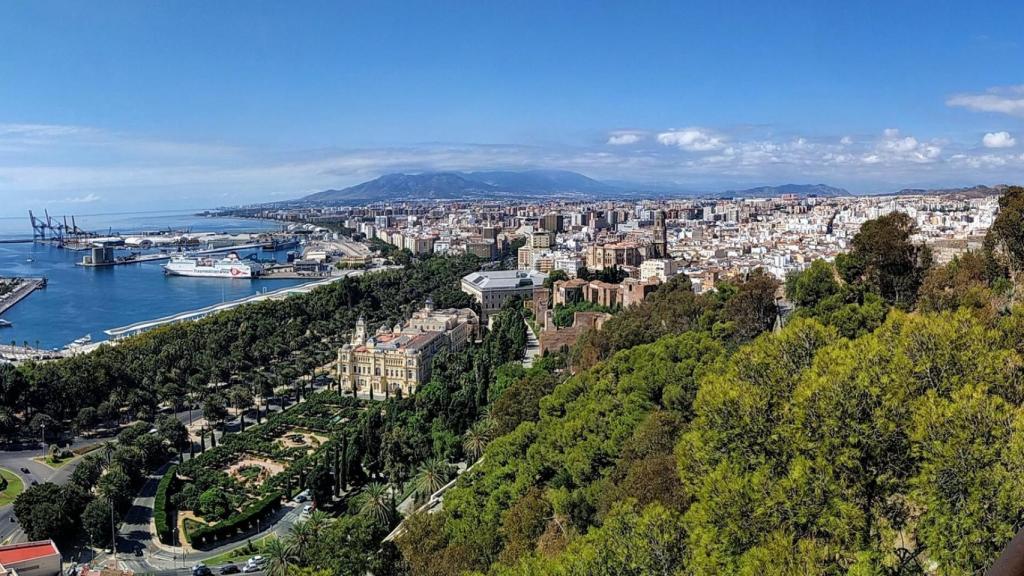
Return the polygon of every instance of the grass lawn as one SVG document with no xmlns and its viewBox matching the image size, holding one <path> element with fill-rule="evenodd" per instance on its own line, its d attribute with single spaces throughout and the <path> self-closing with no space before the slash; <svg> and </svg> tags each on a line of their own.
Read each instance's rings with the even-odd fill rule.
<svg viewBox="0 0 1024 576">
<path fill-rule="evenodd" d="M 209 558 L 203 562 L 209 566 L 216 566 L 228 564 L 238 564 L 243 563 L 251 557 L 255 555 L 262 554 L 266 549 L 271 539 L 276 539 L 275 535 L 268 535 L 256 540 L 254 540 L 216 556 Z"/>
<path fill-rule="evenodd" d="M 33 460 L 42 464 L 44 464 L 52 468 L 57 469 L 65 465 L 75 458 L 66 458 L 59 460 L 54 460 L 47 456 L 45 457 L 34 457 Z"/>
<path fill-rule="evenodd" d="M 11 471 L 0 467 L 0 476 L 6 479 L 8 483 L 6 488 L 0 492 L 0 506 L 5 506 L 12 503 L 17 496 L 23 491 L 24 486 L 20 477 Z"/>
</svg>

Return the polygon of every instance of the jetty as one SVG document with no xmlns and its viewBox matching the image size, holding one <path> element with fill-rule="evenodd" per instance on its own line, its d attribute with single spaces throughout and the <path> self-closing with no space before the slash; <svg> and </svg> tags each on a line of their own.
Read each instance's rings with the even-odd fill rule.
<svg viewBox="0 0 1024 576">
<path fill-rule="evenodd" d="M 46 277 L 38 278 L 27 277 L 23 278 L 4 278 L 0 280 L 5 285 L 15 284 L 13 288 L 1 294 L 0 295 L 0 314 L 4 313 L 30 294 L 37 289 L 45 287 L 47 283 Z"/>
<path fill-rule="evenodd" d="M 76 263 L 77 266 L 86 267 L 108 267 L 120 265 L 138 264 L 143 263 L 167 260 L 171 258 L 171 254 L 165 253 L 156 253 L 152 254 L 133 254 L 122 257 L 116 257 L 111 260 L 94 260 L 88 257 Z"/>
<path fill-rule="evenodd" d="M 32 360 L 46 360 L 62 358 L 67 355 L 65 352 L 57 350 L 50 350 L 28 346 L 20 346 L 9 344 L 7 345 L 0 345 L 0 361 L 16 363 Z"/>
</svg>

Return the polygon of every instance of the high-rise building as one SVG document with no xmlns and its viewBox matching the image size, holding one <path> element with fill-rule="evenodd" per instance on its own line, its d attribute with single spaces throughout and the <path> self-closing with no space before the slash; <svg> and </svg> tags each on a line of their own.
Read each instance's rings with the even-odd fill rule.
<svg viewBox="0 0 1024 576">
<path fill-rule="evenodd" d="M 549 213 L 542 217 L 540 223 L 543 230 L 554 233 L 559 233 L 564 231 L 564 219 L 561 214 L 553 213 Z"/>
<path fill-rule="evenodd" d="M 542 231 L 538 232 L 534 232 L 528 239 L 527 246 L 534 250 L 543 250 L 550 249 L 554 243 L 554 233 L 546 231 Z"/>
</svg>

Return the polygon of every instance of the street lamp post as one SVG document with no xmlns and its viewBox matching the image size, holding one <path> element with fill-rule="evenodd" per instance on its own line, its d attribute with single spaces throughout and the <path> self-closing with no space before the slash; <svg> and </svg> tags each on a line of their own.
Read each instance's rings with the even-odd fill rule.
<svg viewBox="0 0 1024 576">
<path fill-rule="evenodd" d="M 111 519 L 112 551 L 112 555 L 114 562 L 114 569 L 116 570 L 118 565 L 117 560 L 117 540 L 115 520 L 114 500 L 111 497 L 110 502 Z"/>
</svg>

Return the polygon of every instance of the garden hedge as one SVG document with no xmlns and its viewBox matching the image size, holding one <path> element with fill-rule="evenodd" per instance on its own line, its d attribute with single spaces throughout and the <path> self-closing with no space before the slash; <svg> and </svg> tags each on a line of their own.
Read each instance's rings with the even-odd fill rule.
<svg viewBox="0 0 1024 576">
<path fill-rule="evenodd" d="M 154 506 L 154 518 L 157 535 L 160 541 L 165 544 L 171 545 L 178 544 L 173 539 L 173 529 L 168 517 L 168 510 L 170 506 L 169 496 L 172 491 L 173 485 L 176 475 L 177 466 L 172 465 L 166 472 L 161 479 L 156 490 Z"/>
<path fill-rule="evenodd" d="M 194 546 L 206 545 L 224 539 L 229 539 L 234 536 L 240 531 L 245 531 L 253 528 L 256 520 L 279 508 L 282 494 L 279 490 L 269 494 L 237 514 L 213 525 L 202 526 L 194 530 L 187 530 L 185 535 L 188 542 Z"/>
</svg>

